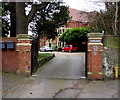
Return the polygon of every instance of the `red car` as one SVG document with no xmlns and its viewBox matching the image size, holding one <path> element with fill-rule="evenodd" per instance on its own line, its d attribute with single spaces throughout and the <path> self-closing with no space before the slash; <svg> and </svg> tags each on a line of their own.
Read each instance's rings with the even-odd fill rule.
<svg viewBox="0 0 120 100">
<path fill-rule="evenodd" d="M 62 52 L 67 51 L 72 52 L 73 51 L 77 51 L 78 49 L 76 45 L 64 45 L 66 46 L 62 48 Z"/>
</svg>

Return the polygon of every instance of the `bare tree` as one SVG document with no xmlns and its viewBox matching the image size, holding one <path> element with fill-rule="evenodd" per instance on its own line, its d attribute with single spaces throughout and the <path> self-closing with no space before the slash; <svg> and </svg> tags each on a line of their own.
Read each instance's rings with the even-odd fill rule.
<svg viewBox="0 0 120 100">
<path fill-rule="evenodd" d="M 114 32 L 116 36 L 117 34 L 117 23 L 118 11 L 118 2 L 116 2 L 115 5 L 116 10 L 115 11 L 115 32 Z"/>
<path fill-rule="evenodd" d="M 102 32 L 104 29 L 105 33 L 105 34 L 118 35 L 120 29 L 119 28 L 120 24 L 119 26 L 120 22 L 119 24 L 120 10 L 120 2 L 105 2 L 106 10 L 104 11 L 100 11 L 97 15 L 96 20 L 95 18 L 94 25 L 98 26 L 97 27 L 97 29 L 95 30 Z"/>
</svg>

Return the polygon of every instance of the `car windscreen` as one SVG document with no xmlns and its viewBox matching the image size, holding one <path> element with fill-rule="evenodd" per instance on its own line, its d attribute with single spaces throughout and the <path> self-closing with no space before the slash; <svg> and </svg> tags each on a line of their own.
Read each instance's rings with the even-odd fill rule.
<svg viewBox="0 0 120 100">
<path fill-rule="evenodd" d="M 42 47 L 40 48 L 45 48 L 43 47 Z"/>
<path fill-rule="evenodd" d="M 68 45 L 64 46 L 67 47 L 71 47 Z"/>
</svg>

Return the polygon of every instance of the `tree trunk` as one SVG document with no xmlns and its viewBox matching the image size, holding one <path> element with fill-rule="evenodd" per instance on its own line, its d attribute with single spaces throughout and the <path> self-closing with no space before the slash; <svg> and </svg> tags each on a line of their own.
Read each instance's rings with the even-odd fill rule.
<svg viewBox="0 0 120 100">
<path fill-rule="evenodd" d="M 28 34 L 28 24 L 27 19 L 25 13 L 25 2 L 17 2 L 16 5 L 16 34 Z"/>
<path fill-rule="evenodd" d="M 118 30 L 117 31 L 117 35 L 119 35 L 120 37 L 120 0 L 118 3 L 118 19 L 117 26 Z"/>
<path fill-rule="evenodd" d="M 15 2 L 11 2 L 10 4 L 12 7 L 10 10 L 11 13 L 10 14 L 11 28 L 10 37 L 16 37 L 16 3 Z"/>
<path fill-rule="evenodd" d="M 28 34 L 28 24 L 31 22 L 35 15 L 37 11 L 45 8 L 45 6 L 46 8 L 49 3 L 48 2 L 44 2 L 41 4 L 37 5 L 33 5 L 31 10 L 28 16 L 26 16 L 25 11 L 25 2 L 16 2 L 16 34 Z"/>
</svg>

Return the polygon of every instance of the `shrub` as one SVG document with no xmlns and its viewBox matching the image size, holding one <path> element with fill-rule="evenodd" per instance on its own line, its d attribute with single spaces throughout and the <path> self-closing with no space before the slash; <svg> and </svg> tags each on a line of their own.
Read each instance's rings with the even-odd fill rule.
<svg viewBox="0 0 120 100">
<path fill-rule="evenodd" d="M 62 51 L 62 47 L 58 47 L 57 46 L 56 51 Z"/>
<path fill-rule="evenodd" d="M 78 28 L 74 28 L 66 30 L 59 38 L 60 41 L 72 42 L 70 41 L 75 42 L 76 42 L 82 39 L 86 39 L 87 37 L 87 33 L 91 32 L 90 31 L 90 29 L 86 27 L 76 27 Z"/>
</svg>

